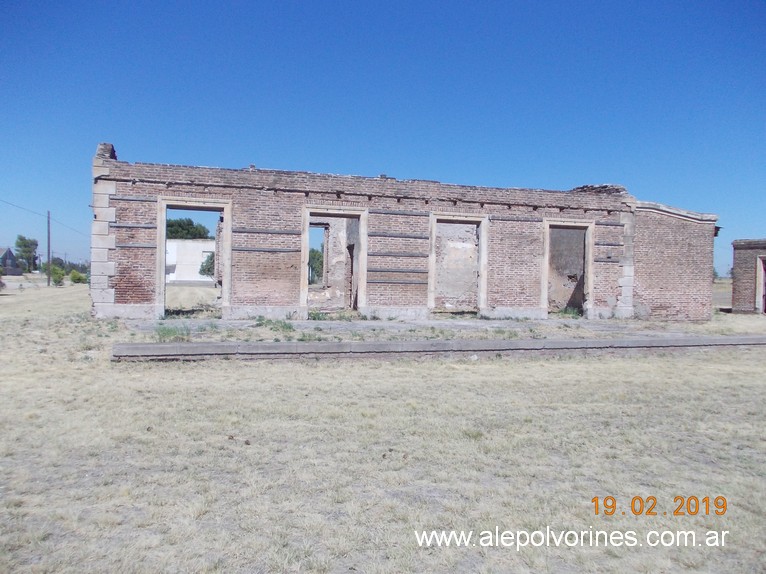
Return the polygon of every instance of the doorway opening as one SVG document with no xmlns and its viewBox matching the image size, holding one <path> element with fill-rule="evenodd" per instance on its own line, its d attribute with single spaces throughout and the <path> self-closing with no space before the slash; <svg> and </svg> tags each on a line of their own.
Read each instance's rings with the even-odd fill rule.
<svg viewBox="0 0 766 574">
<path fill-rule="evenodd" d="M 222 311 L 222 286 L 223 278 L 220 251 L 223 223 L 223 208 L 202 208 L 195 206 L 186 207 L 168 205 L 165 209 L 165 219 L 164 234 L 165 240 L 163 277 L 164 281 L 164 316 L 197 316 L 220 318 Z"/>
<path fill-rule="evenodd" d="M 358 311 L 360 303 L 360 260 L 361 250 L 360 215 L 353 213 L 347 214 L 334 212 L 326 213 L 310 211 L 309 216 L 309 249 L 306 278 L 307 282 L 307 305 L 309 318 L 328 318 L 350 312 Z"/>
<path fill-rule="evenodd" d="M 556 226 L 550 225 L 548 232 L 547 307 L 549 313 L 559 313 L 569 315 L 582 316 L 585 312 L 588 295 L 587 282 L 587 227 Z"/>
<path fill-rule="evenodd" d="M 761 313 L 766 313 L 766 255 L 757 257 L 756 274 L 756 291 L 755 304 L 756 312 Z"/>
<path fill-rule="evenodd" d="M 461 314 L 475 314 L 479 311 L 480 275 L 480 223 L 472 221 L 435 220 L 433 249 L 434 265 L 433 311 Z"/>
</svg>

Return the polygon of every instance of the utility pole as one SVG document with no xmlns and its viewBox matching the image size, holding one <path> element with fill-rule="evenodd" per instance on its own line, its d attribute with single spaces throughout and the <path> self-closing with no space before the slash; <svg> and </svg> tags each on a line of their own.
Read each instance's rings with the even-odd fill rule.
<svg viewBox="0 0 766 574">
<path fill-rule="evenodd" d="M 50 223 L 50 211 L 47 211 L 47 262 L 48 260 L 47 269 L 47 286 L 50 287 L 51 281 L 51 246 Z"/>
</svg>

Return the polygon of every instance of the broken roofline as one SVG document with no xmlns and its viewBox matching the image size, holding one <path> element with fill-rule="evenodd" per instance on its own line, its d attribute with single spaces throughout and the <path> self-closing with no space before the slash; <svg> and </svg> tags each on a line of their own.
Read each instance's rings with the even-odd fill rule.
<svg viewBox="0 0 766 574">
<path fill-rule="evenodd" d="M 586 185 L 576 187 L 568 191 L 537 188 L 474 186 L 419 179 L 400 180 L 384 175 L 375 177 L 254 168 L 227 168 L 173 164 L 118 161 L 112 144 L 100 144 L 94 162 L 94 166 L 112 168 L 102 175 L 96 175 L 95 181 L 102 180 L 165 185 L 265 190 L 305 193 L 317 192 L 364 196 L 372 195 L 387 196 L 404 199 L 433 199 L 436 191 L 455 193 L 454 197 L 448 196 L 443 199 L 493 204 L 548 207 L 560 207 L 550 202 L 551 196 L 572 198 L 588 194 L 613 197 L 629 205 L 636 200 L 623 186 L 615 184 Z M 516 202 L 512 196 L 518 193 L 539 194 L 539 200 Z M 201 174 L 199 179 L 188 179 L 189 169 Z M 125 174 L 120 174 L 120 166 L 125 166 Z M 498 199 L 498 195 L 507 195 L 507 199 Z M 580 207 L 565 205 L 561 207 Z"/>
</svg>

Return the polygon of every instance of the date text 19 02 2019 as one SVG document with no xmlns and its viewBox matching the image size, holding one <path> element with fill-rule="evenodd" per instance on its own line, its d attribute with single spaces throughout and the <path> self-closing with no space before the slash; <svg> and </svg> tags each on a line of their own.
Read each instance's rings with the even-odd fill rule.
<svg viewBox="0 0 766 574">
<path fill-rule="evenodd" d="M 618 513 L 625 516 L 628 512 L 634 515 L 656 516 L 660 514 L 664 516 L 670 514 L 674 516 L 701 515 L 713 515 L 723 516 L 727 510 L 727 499 L 723 496 L 718 496 L 712 499 L 708 496 L 700 498 L 696 496 L 674 496 L 673 501 L 673 508 L 671 512 L 657 508 L 657 498 L 653 496 L 642 497 L 636 496 L 631 498 L 626 510 L 619 511 L 616 498 L 612 496 L 601 497 L 594 497 L 591 501 L 594 506 L 594 515 L 612 516 Z"/>
</svg>

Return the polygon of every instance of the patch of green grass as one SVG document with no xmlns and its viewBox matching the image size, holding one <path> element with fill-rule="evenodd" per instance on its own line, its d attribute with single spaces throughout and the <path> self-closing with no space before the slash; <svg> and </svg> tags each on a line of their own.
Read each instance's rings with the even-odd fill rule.
<svg viewBox="0 0 766 574">
<path fill-rule="evenodd" d="M 566 307 L 558 312 L 557 316 L 561 318 L 569 318 L 578 319 L 582 317 L 582 311 L 576 308 L 570 307 Z"/>
<path fill-rule="evenodd" d="M 302 332 L 296 340 L 302 342 L 321 341 L 325 340 L 323 337 L 314 333 L 306 332 Z"/>
<path fill-rule="evenodd" d="M 187 325 L 171 326 L 162 324 L 157 326 L 155 330 L 155 337 L 157 341 L 161 343 L 168 342 L 182 342 L 190 340 L 190 330 Z"/>
<path fill-rule="evenodd" d="M 280 332 L 289 332 L 294 331 L 294 326 L 286 320 L 277 320 L 267 319 L 262 316 L 258 316 L 254 325 L 256 327 L 268 327 L 271 331 Z"/>
</svg>

